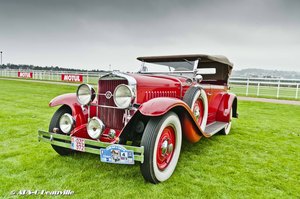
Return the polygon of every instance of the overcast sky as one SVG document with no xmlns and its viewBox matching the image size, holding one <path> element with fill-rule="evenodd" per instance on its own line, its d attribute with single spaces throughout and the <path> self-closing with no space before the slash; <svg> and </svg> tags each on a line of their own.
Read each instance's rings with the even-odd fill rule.
<svg viewBox="0 0 300 199">
<path fill-rule="evenodd" d="M 0 0 L 0 51 L 3 51 L 3 63 L 28 64 L 47 66 L 56 66 L 85 69 L 109 69 L 110 64 L 113 69 L 134 70 L 140 65 L 135 57 L 149 55 L 190 54 L 198 53 L 205 54 L 221 54 L 227 56 L 235 65 L 235 69 L 257 68 L 300 71 L 300 0 L 251 0 L 247 1 L 239 0 L 209 0 L 205 1 L 197 0 L 107 0 L 50 0 Z"/>
</svg>

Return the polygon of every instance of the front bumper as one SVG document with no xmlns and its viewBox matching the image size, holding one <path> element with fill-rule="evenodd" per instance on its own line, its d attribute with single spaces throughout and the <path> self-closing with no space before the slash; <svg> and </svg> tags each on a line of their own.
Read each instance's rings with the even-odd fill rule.
<svg viewBox="0 0 300 199">
<path fill-rule="evenodd" d="M 72 149 L 71 146 L 71 136 L 54 133 L 47 132 L 39 130 L 38 133 L 38 141 L 42 141 L 47 143 L 65 148 Z M 105 143 L 107 142 L 96 141 L 88 139 L 84 139 L 85 145 L 83 153 L 84 152 L 100 155 L 100 149 L 115 145 L 117 144 Z M 143 163 L 144 159 L 144 148 L 143 146 L 139 147 L 134 146 L 122 145 L 117 145 L 123 147 L 128 150 L 132 150 L 134 153 L 134 161 L 138 161 L 142 163 Z"/>
</svg>

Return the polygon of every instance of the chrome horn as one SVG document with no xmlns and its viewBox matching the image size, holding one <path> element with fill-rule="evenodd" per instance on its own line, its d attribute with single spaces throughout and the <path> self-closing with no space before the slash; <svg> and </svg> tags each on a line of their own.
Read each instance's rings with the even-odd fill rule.
<svg viewBox="0 0 300 199">
<path fill-rule="evenodd" d="M 200 70 L 198 69 L 195 70 L 194 78 L 197 83 L 200 84 L 200 83 L 203 79 L 203 77 L 200 73 Z"/>
</svg>

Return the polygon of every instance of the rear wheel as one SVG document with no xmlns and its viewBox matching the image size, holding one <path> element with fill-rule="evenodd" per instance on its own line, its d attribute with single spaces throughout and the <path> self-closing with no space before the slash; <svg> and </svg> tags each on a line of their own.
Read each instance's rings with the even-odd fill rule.
<svg viewBox="0 0 300 199">
<path fill-rule="evenodd" d="M 180 121 L 177 115 L 172 112 L 170 112 L 165 115 L 161 117 L 155 117 L 150 119 L 145 129 L 141 142 L 141 146 L 144 146 L 144 162 L 140 165 L 141 172 L 145 180 L 156 184 L 157 183 L 164 181 L 170 178 L 174 171 L 176 167 L 179 157 L 181 148 L 182 138 L 182 133 Z"/>
<path fill-rule="evenodd" d="M 53 129 L 58 129 L 56 133 L 63 134 L 62 130 L 60 128 L 60 124 L 59 126 L 60 119 L 65 113 L 72 114 L 72 112 L 70 108 L 66 106 L 62 106 L 55 112 L 51 120 L 49 127 L 49 132 L 53 132 Z M 52 145 L 52 148 L 59 154 L 63 156 L 68 155 L 74 153 L 74 151 L 70 149 L 65 148 L 54 145 Z"/>
<path fill-rule="evenodd" d="M 219 132 L 224 135 L 228 135 L 230 132 L 232 124 L 232 108 L 230 111 L 229 120 L 228 124 Z"/>
</svg>

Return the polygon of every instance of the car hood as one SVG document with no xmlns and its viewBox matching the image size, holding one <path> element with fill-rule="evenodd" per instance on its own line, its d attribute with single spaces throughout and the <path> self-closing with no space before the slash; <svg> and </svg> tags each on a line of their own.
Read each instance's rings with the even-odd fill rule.
<svg viewBox="0 0 300 199">
<path fill-rule="evenodd" d="M 187 78 L 182 77 L 178 77 L 167 75 L 160 75 L 140 74 L 126 74 L 132 77 L 136 80 L 137 98 L 137 103 L 141 104 L 153 98 L 160 97 L 169 97 L 182 98 L 182 93 L 186 83 L 185 83 Z"/>
</svg>

